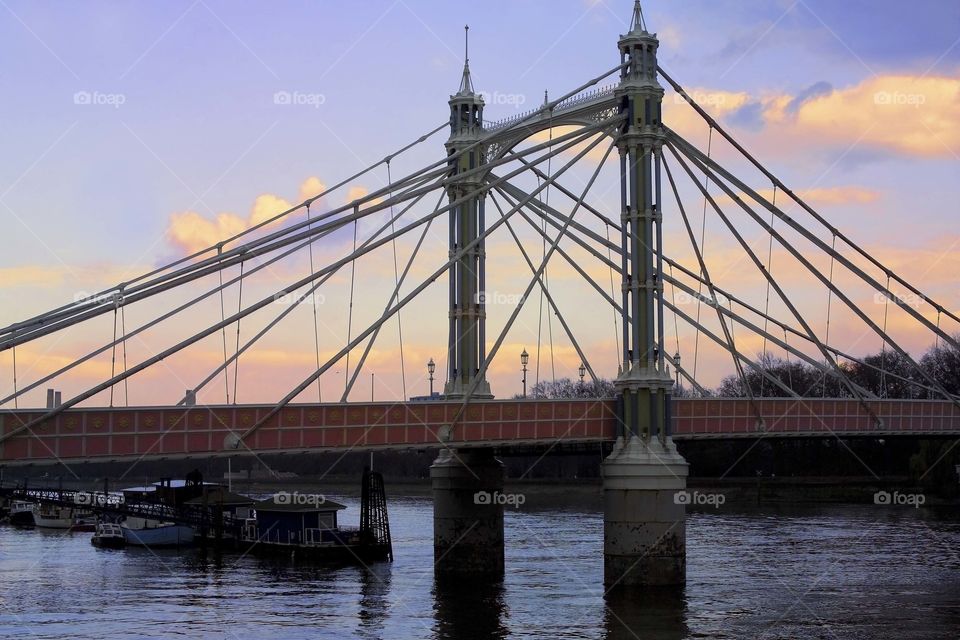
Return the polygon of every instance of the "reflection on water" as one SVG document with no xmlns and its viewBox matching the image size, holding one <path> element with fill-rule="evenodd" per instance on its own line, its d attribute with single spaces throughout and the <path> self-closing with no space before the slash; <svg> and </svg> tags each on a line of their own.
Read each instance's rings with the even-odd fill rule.
<svg viewBox="0 0 960 640">
<path fill-rule="evenodd" d="M 435 579 L 433 593 L 435 601 L 436 629 L 439 636 L 445 638 L 489 638 L 494 640 L 509 637 L 509 630 L 504 623 L 504 588 L 502 580 L 476 579 L 465 580 L 447 577 Z"/>
<path fill-rule="evenodd" d="M 686 606 L 684 588 L 661 587 L 650 589 L 633 588 L 612 591 L 605 596 L 604 623 L 605 638 L 609 640 L 634 640 L 639 636 L 651 640 L 676 640 L 688 637 L 688 630 L 686 624 Z"/>
<path fill-rule="evenodd" d="M 390 506 L 396 561 L 367 567 L 321 567 L 234 553 L 96 549 L 89 544 L 89 535 L 0 528 L 0 637 L 73 638 L 391 638 L 597 638 L 618 639 L 743 638 L 870 638 L 902 640 L 925 637 L 957 637 L 960 619 L 960 515 L 955 511 L 873 507 L 767 507 L 750 511 L 713 510 L 691 514 L 688 526 L 688 583 L 685 588 L 604 592 L 602 570 L 602 514 L 595 498 L 576 506 L 539 505 L 529 495 L 527 506 L 506 513 L 506 576 L 501 580 L 435 580 L 432 569 L 432 509 L 427 497 L 393 497 Z M 359 513 L 355 501 L 345 516 Z"/>
</svg>

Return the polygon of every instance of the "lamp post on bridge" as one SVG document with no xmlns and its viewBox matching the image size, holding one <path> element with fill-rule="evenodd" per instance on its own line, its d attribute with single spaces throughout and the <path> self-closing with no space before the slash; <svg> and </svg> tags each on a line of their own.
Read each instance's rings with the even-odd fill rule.
<svg viewBox="0 0 960 640">
<path fill-rule="evenodd" d="M 585 365 L 581 362 L 578 370 L 581 390 L 583 389 L 584 381 L 586 370 Z"/>
<path fill-rule="evenodd" d="M 526 376 L 528 371 L 527 367 L 529 360 L 529 355 L 524 348 L 520 356 L 522 367 L 523 398 L 527 398 L 527 394 L 526 383 L 527 383 Z"/>
<path fill-rule="evenodd" d="M 682 387 L 680 373 L 681 356 L 678 350 L 674 355 L 673 359 L 675 367 L 676 381 L 676 385 L 678 389 L 682 391 Z"/>
<path fill-rule="evenodd" d="M 436 366 L 434 361 L 431 356 L 427 364 L 429 379 L 429 395 L 431 399 L 433 397 L 434 389 L 434 375 Z"/>
</svg>

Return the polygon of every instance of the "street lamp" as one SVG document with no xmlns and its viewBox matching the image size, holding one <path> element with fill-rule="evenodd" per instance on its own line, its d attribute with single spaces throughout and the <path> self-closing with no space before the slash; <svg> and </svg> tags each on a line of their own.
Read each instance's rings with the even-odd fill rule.
<svg viewBox="0 0 960 640">
<path fill-rule="evenodd" d="M 579 375 L 581 387 L 583 384 L 586 371 L 585 365 L 582 362 L 579 367 Z"/>
<path fill-rule="evenodd" d="M 676 384 L 679 390 L 681 387 L 680 370 L 681 356 L 678 350 L 674 355 L 673 360 L 675 365 L 676 375 Z"/>
<path fill-rule="evenodd" d="M 529 355 L 524 348 L 521 354 L 520 359 L 521 359 L 523 378 L 522 377 L 523 389 L 523 397 L 526 398 L 527 397 L 526 384 L 526 375 L 528 370 L 527 367 L 529 360 Z"/>
<path fill-rule="evenodd" d="M 436 366 L 434 361 L 431 356 L 427 364 L 429 376 L 430 392 L 430 397 L 433 398 L 433 391 L 434 375 Z"/>
</svg>

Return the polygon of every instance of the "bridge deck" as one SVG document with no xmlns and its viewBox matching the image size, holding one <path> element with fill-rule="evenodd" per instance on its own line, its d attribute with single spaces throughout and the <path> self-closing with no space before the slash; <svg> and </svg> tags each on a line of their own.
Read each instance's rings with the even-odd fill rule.
<svg viewBox="0 0 960 640">
<path fill-rule="evenodd" d="M 440 447 L 443 441 L 458 447 L 610 441 L 616 437 L 615 406 L 613 400 L 495 400 L 477 402 L 469 406 L 461 423 L 446 440 L 447 428 L 460 406 L 455 402 L 403 403 L 300 404 L 288 406 L 247 439 L 248 448 L 258 452 Z M 268 405 L 100 408 L 68 410 L 30 432 L 21 432 L 0 445 L 0 465 L 13 465 L 62 461 L 101 461 L 118 459 L 203 457 L 228 454 L 223 445 L 229 433 L 245 431 L 270 409 Z M 960 435 L 960 409 L 948 401 L 906 400 L 872 401 L 870 406 L 884 421 L 879 428 L 860 404 L 854 400 L 811 399 L 800 402 L 789 399 L 758 400 L 764 418 L 766 431 L 758 429 L 749 401 L 736 399 L 676 399 L 673 408 L 673 434 L 676 439 L 744 438 L 767 434 L 779 437 L 914 435 Z M 44 412 L 39 410 L 0 411 L 0 432 L 6 434 Z"/>
</svg>

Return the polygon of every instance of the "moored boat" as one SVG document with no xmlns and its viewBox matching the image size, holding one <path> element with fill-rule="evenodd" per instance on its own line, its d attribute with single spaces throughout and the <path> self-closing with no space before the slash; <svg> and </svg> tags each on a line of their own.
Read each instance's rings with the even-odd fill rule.
<svg viewBox="0 0 960 640">
<path fill-rule="evenodd" d="M 192 545 L 194 537 L 194 530 L 189 526 L 168 522 L 162 522 L 143 518 L 129 517 L 120 525 L 127 544 L 138 546 L 153 547 L 178 547 Z"/>
<path fill-rule="evenodd" d="M 23 527 L 32 527 L 35 525 L 34 512 L 34 506 L 32 503 L 23 501 L 13 501 L 10 506 L 9 522 L 14 526 Z"/>
<path fill-rule="evenodd" d="M 91 544 L 103 548 L 109 548 L 116 549 L 126 547 L 126 539 L 122 527 L 114 523 L 101 523 L 96 526 L 95 532 L 91 539 Z"/>
<path fill-rule="evenodd" d="M 37 505 L 34 510 L 34 521 L 36 526 L 40 528 L 53 529 L 70 529 L 74 521 L 73 510 L 68 507 L 62 507 L 43 504 L 45 505 Z"/>
<path fill-rule="evenodd" d="M 81 512 L 74 512 L 73 523 L 71 527 L 71 531 L 78 532 L 95 532 L 97 527 L 97 517 L 91 513 Z"/>
</svg>

